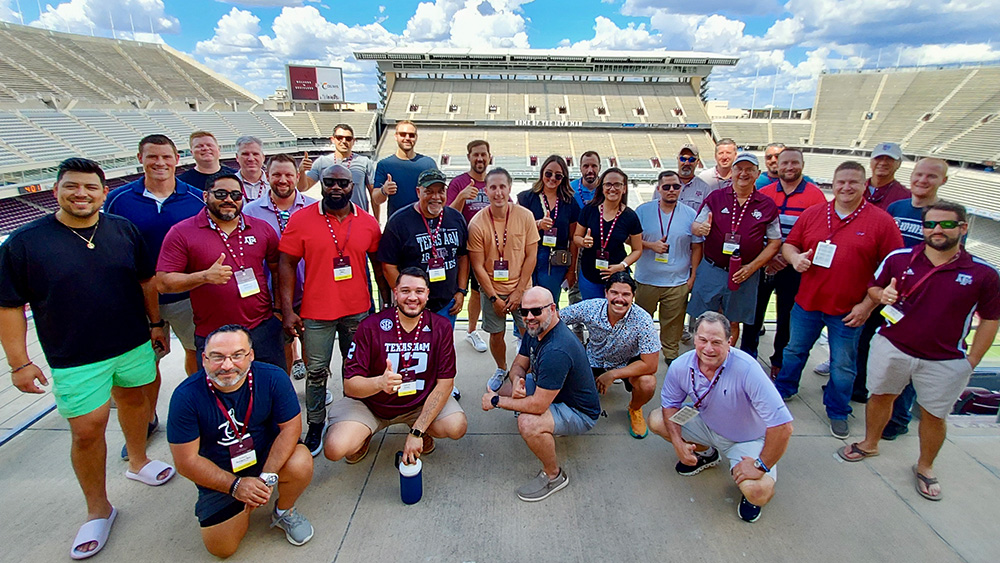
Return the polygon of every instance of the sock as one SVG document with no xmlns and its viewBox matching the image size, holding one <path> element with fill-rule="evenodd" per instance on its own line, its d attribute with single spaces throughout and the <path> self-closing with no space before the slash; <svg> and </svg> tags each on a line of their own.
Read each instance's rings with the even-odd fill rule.
<svg viewBox="0 0 1000 563">
<path fill-rule="evenodd" d="M 711 457 L 715 452 L 715 448 L 710 446 L 707 450 L 700 452 L 696 452 L 697 455 L 701 457 L 706 458 Z"/>
<path fill-rule="evenodd" d="M 276 515 L 280 517 L 284 515 L 290 509 L 282 510 L 278 509 L 277 506 L 276 506 L 274 511 Z"/>
<path fill-rule="evenodd" d="M 549 477 L 549 481 L 551 482 L 556 480 L 561 474 L 561 466 L 560 469 L 558 471 L 555 476 Z"/>
</svg>

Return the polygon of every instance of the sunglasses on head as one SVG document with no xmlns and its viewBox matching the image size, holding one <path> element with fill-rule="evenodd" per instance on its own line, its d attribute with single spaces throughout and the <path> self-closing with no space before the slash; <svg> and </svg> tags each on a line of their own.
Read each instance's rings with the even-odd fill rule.
<svg viewBox="0 0 1000 563">
<path fill-rule="evenodd" d="M 352 180 L 343 178 L 323 178 L 323 186 L 331 188 L 336 185 L 342 188 L 347 188 L 351 184 Z"/>
<path fill-rule="evenodd" d="M 211 191 L 214 198 L 218 200 L 223 201 L 228 197 L 232 199 L 232 201 L 237 202 L 241 201 L 243 197 L 243 191 L 237 190 L 230 191 L 222 189 L 216 189 Z"/>
<path fill-rule="evenodd" d="M 693 163 L 697 161 L 699 157 L 691 156 L 678 156 L 678 161 L 682 163 Z"/>
<path fill-rule="evenodd" d="M 923 227 L 927 229 L 933 229 L 939 225 L 944 229 L 954 229 L 964 224 L 963 222 L 956 220 L 945 220 L 941 221 L 923 220 Z"/>
<path fill-rule="evenodd" d="M 664 184 L 660 185 L 660 188 L 667 191 L 678 191 L 682 189 L 682 185 L 675 183 L 671 183 L 669 184 Z"/>
<path fill-rule="evenodd" d="M 523 308 L 525 307 L 519 308 L 519 314 L 523 317 L 521 318 L 527 317 L 529 313 L 533 316 L 536 317 L 540 316 L 543 311 L 554 303 L 549 303 L 549 304 L 539 307 Z"/>
<path fill-rule="evenodd" d="M 561 181 L 564 177 L 563 173 L 557 172 L 553 172 L 549 170 L 544 171 L 544 176 L 546 179 L 550 179 L 554 177 L 557 181 Z"/>
<path fill-rule="evenodd" d="M 349 142 L 354 140 L 354 136 L 344 135 L 336 135 L 335 134 L 334 139 L 338 141 L 345 141 Z"/>
</svg>

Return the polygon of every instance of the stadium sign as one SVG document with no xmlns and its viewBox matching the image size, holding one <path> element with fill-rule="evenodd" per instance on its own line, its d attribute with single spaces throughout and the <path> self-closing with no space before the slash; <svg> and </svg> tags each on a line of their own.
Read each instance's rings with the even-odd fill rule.
<svg viewBox="0 0 1000 563">
<path fill-rule="evenodd" d="M 540 127 L 584 127 L 584 121 L 571 121 L 549 120 L 515 120 L 514 125 L 521 127 L 525 126 Z"/>
<path fill-rule="evenodd" d="M 290 97 L 293 102 L 311 101 L 326 102 L 344 102 L 344 90 L 342 69 L 333 67 L 286 65 Z"/>
<path fill-rule="evenodd" d="M 39 184 L 30 184 L 32 185 L 21 186 L 17 187 L 19 194 L 26 194 L 42 192 L 52 188 L 46 188 Z"/>
</svg>

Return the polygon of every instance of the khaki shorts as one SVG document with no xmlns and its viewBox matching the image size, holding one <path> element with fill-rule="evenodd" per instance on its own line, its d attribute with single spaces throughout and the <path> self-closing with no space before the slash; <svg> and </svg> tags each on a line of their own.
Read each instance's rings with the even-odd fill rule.
<svg viewBox="0 0 1000 563">
<path fill-rule="evenodd" d="M 375 416 L 361 400 L 347 397 L 339 399 L 329 407 L 329 425 L 347 421 L 359 422 L 367 426 L 373 434 L 394 424 L 406 424 L 409 428 L 416 422 L 423 409 L 422 405 L 408 412 L 390 419 L 385 419 Z M 462 408 L 454 397 L 450 396 L 435 420 L 439 420 L 456 413 L 465 413 Z"/>
<path fill-rule="evenodd" d="M 168 336 L 171 329 L 177 337 L 184 349 L 192 351 L 196 350 L 195 339 L 195 327 L 193 319 L 193 312 L 190 298 L 173 303 L 160 304 L 160 312 L 161 318 L 168 324 L 165 328 L 165 332 Z"/>
<path fill-rule="evenodd" d="M 876 334 L 871 341 L 868 363 L 868 376 L 867 385 L 871 394 L 881 394 L 898 395 L 911 381 L 915 389 L 918 403 L 922 408 L 935 417 L 944 418 L 951 412 L 955 403 L 967 385 L 973 370 L 972 366 L 966 358 L 947 360 L 926 360 L 911 356 L 898 349 L 886 338 L 880 334 Z"/>
</svg>

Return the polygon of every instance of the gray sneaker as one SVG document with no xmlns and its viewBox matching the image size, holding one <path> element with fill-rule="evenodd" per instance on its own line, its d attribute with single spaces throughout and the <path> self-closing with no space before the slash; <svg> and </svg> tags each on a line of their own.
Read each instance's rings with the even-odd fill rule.
<svg viewBox="0 0 1000 563">
<path fill-rule="evenodd" d="M 313 537 L 314 531 L 313 527 L 310 522 L 293 507 L 280 516 L 272 511 L 270 528 L 278 527 L 285 532 L 286 538 L 291 544 L 298 546 L 305 544 Z"/>
<path fill-rule="evenodd" d="M 494 374 L 490 378 L 488 382 L 488 388 L 493 392 L 498 392 L 501 387 L 506 379 L 507 375 L 507 371 L 501 368 L 497 368 Z"/>
<path fill-rule="evenodd" d="M 481 353 L 485 353 L 487 350 L 487 346 L 485 342 L 480 337 L 477 332 L 468 332 L 464 340 L 469 343 L 477 352 Z"/>
<path fill-rule="evenodd" d="M 555 479 L 550 480 L 548 476 L 544 471 L 540 471 L 536 477 L 521 487 L 516 492 L 518 497 L 523 501 L 530 502 L 541 501 L 568 485 L 569 480 L 565 469 L 560 469 L 559 473 Z"/>
<path fill-rule="evenodd" d="M 813 371 L 817 374 L 823 376 L 829 376 L 831 371 L 831 364 L 829 360 L 828 360 L 815 367 Z"/>
<path fill-rule="evenodd" d="M 296 360 L 292 365 L 291 371 L 291 375 L 294 380 L 301 380 L 305 378 L 307 374 L 307 370 L 305 365 L 302 360 Z"/>
<path fill-rule="evenodd" d="M 832 436 L 839 439 L 845 439 L 849 437 L 849 426 L 847 420 L 839 419 L 830 419 L 830 427 Z"/>
<path fill-rule="evenodd" d="M 688 329 L 684 329 L 681 338 L 681 343 L 688 345 L 692 342 L 692 333 Z"/>
</svg>

